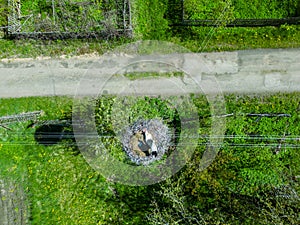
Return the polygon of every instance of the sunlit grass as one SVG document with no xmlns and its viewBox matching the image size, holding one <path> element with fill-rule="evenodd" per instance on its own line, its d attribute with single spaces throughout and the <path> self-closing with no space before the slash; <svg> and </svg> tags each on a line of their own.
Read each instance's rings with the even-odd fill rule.
<svg viewBox="0 0 300 225">
<path fill-rule="evenodd" d="M 74 151 L 75 146 L 66 141 L 52 146 L 38 145 L 34 139 L 34 128 L 28 127 L 29 121 L 6 124 L 9 129 L 0 128 L 0 163 L 1 175 L 22 183 L 24 189 L 28 196 L 32 224 L 121 224 L 137 224 L 146 223 L 146 215 L 154 211 L 148 207 L 153 198 L 157 200 L 156 191 L 162 190 L 160 184 L 144 187 L 131 187 L 106 181 L 104 177 L 89 166 L 82 155 Z M 185 189 L 198 198 L 198 210 L 209 207 L 200 213 L 208 218 L 214 214 L 213 221 L 232 220 L 226 217 L 228 205 L 245 210 L 245 216 L 248 212 L 245 205 L 239 203 L 238 198 L 234 205 L 222 199 L 230 198 L 230 194 L 238 193 L 253 198 L 258 189 L 262 191 L 272 190 L 273 186 L 285 184 L 293 179 L 295 190 L 299 194 L 299 181 L 294 177 L 299 176 L 299 156 L 297 149 L 285 148 L 284 144 L 278 154 L 274 154 L 275 149 L 269 146 L 261 147 L 240 147 L 234 145 L 243 144 L 277 144 L 281 137 L 287 137 L 284 143 L 288 145 L 288 135 L 299 135 L 300 130 L 297 125 L 299 121 L 298 111 L 299 93 L 290 94 L 276 94 L 269 96 L 237 96 L 233 95 L 225 96 L 228 114 L 239 112 L 235 115 L 227 118 L 227 137 L 214 163 L 203 173 L 195 172 L 192 167 L 198 164 L 188 166 L 182 173 L 191 173 L 185 179 Z M 33 97 L 13 99 L 0 99 L 0 117 L 32 111 L 42 110 L 46 113 L 38 120 L 43 121 L 71 117 L 72 105 L 72 98 L 55 96 L 57 97 Z M 199 110 L 201 129 L 209 125 L 207 118 L 211 114 L 203 111 L 206 105 L 199 98 L 193 102 Z M 292 117 L 276 118 L 249 118 L 242 115 L 253 113 L 289 113 Z M 238 135 L 246 137 L 253 135 L 267 136 L 271 135 L 279 137 L 279 140 L 269 140 L 265 143 L 264 140 L 231 139 L 229 135 Z M 258 217 L 247 218 L 258 223 L 265 217 L 266 221 L 271 221 L 268 215 L 268 208 L 264 208 L 264 213 Z M 196 150 L 192 161 L 199 162 L 204 146 L 200 146 Z M 209 202 L 219 204 L 219 209 L 223 214 L 216 215 Z M 219 199 L 214 197 L 214 192 L 225 198 Z M 103 106 L 102 110 L 108 114 L 107 107 Z M 236 215 L 237 218 L 246 219 L 243 215 Z M 296 139 L 290 144 L 298 144 Z M 275 210 L 282 210 L 279 205 Z M 150 110 L 155 107 L 147 106 Z M 290 209 L 288 204 L 283 206 Z M 286 212 L 293 216 L 293 212 Z M 199 144 L 204 142 L 199 139 Z M 230 192 L 225 188 L 230 187 Z M 295 209 L 300 207 L 295 204 Z M 190 199 L 188 203 L 194 202 Z"/>
</svg>

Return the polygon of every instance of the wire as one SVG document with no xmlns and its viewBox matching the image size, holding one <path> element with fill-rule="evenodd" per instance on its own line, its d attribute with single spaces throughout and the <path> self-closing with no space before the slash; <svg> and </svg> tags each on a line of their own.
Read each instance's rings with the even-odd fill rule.
<svg viewBox="0 0 300 225">
<path fill-rule="evenodd" d="M 178 132 L 169 132 L 168 134 L 172 137 L 176 138 L 181 137 L 193 139 L 199 138 L 220 139 L 220 138 L 227 139 L 236 139 L 253 140 L 257 140 L 266 141 L 271 140 L 292 141 L 300 141 L 300 134 L 299 136 L 295 135 L 285 135 L 287 136 L 279 135 L 262 135 L 264 136 L 258 135 L 211 135 L 207 134 L 189 135 L 185 135 Z M 76 136 L 83 136 L 81 137 L 87 136 L 85 137 L 110 138 L 118 136 L 116 135 L 111 135 L 92 133 L 88 133 L 84 132 L 82 133 L 76 133 Z M 63 132 L 45 132 L 44 131 L 42 132 L 35 132 L 38 134 L 42 134 L 50 136 L 54 136 L 59 135 Z M 15 131 L 9 131 L 9 134 L 18 135 L 18 134 L 23 135 L 25 134 L 23 132 Z M 67 135 L 70 135 L 71 131 L 64 130 L 66 131 L 63 131 L 70 134 Z M 0 133 L 0 138 L 5 135 Z"/>
<path fill-rule="evenodd" d="M 279 144 L 274 143 L 262 144 L 247 144 L 227 143 L 223 143 L 219 142 L 221 143 L 198 143 L 198 146 L 205 146 L 222 147 L 227 146 L 232 147 L 251 148 L 255 148 L 253 147 L 259 148 L 263 148 L 267 147 L 278 148 Z M 51 145 L 55 145 L 60 144 L 68 146 L 85 145 L 89 145 L 89 143 L 83 142 L 77 142 L 77 140 L 75 144 L 75 142 L 70 143 L 64 142 L 56 142 L 54 143 L 48 142 L 44 144 L 40 144 L 36 142 L 29 143 L 27 142 L 20 142 L 12 143 L 14 142 L 4 143 L 0 143 L 4 146 L 30 146 Z M 284 144 L 279 147 L 282 149 L 300 149 L 300 144 Z M 183 145 L 180 145 L 180 147 L 189 146 L 195 146 L 192 144 L 187 144 Z M 176 145 L 169 145 L 169 147 L 176 147 Z M 91 147 L 94 145 L 90 143 Z"/>
<path fill-rule="evenodd" d="M 283 137 L 279 135 L 261 136 L 255 136 L 233 135 L 182 135 L 178 133 L 170 137 L 173 139 L 176 138 L 181 138 L 184 140 L 195 140 L 208 139 L 208 141 L 204 143 L 200 143 L 199 145 L 217 145 L 222 146 L 226 145 L 229 146 L 254 147 L 252 146 L 261 147 L 277 147 L 280 145 L 285 148 L 300 148 L 300 136 L 285 136 Z M 93 133 L 76 133 L 76 135 L 68 131 L 62 132 L 37 132 L 33 135 L 35 135 L 37 139 L 38 137 L 45 138 L 50 142 L 52 139 L 53 141 L 58 140 L 74 139 L 85 140 L 95 141 L 99 140 L 115 138 L 121 138 L 121 136 L 111 135 L 101 135 Z M 24 141 L 22 142 L 10 142 L 8 143 L 4 141 L 3 144 L 8 145 L 32 145 Z M 237 143 L 233 141 L 256 141 L 267 142 L 265 143 Z M 23 136 L 24 134 L 20 132 L 12 132 L 13 134 Z M 5 135 L 0 135 L 0 139 L 5 137 Z M 88 144 L 85 142 L 76 142 L 82 144 Z M 220 143 L 220 139 L 225 140 Z M 214 142 L 215 139 L 218 142 Z M 292 142 L 298 142 L 296 143 L 290 143 Z"/>
</svg>

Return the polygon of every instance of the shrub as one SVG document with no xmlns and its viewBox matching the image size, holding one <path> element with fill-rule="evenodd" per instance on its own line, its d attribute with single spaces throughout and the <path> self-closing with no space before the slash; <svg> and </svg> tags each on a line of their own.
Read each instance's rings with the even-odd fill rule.
<svg viewBox="0 0 300 225">
<path fill-rule="evenodd" d="M 168 25 L 168 21 L 164 18 L 167 8 L 167 0 L 134 0 L 132 7 L 132 20 L 135 38 L 148 39 L 154 39 L 159 40 L 167 38 Z"/>
<path fill-rule="evenodd" d="M 0 0 L 0 27 L 4 27 L 7 26 L 7 5 L 5 0 Z"/>
<path fill-rule="evenodd" d="M 299 94 L 277 94 L 270 96 L 226 96 L 227 113 L 234 113 L 234 117 L 227 117 L 227 136 L 214 162 L 204 171 L 199 170 L 200 161 L 206 146 L 199 145 L 191 161 L 184 169 L 170 180 L 160 184 L 157 192 L 159 196 L 153 199 L 153 215 L 148 217 L 150 224 L 204 224 L 294 224 L 299 218 L 297 211 L 299 207 L 299 182 L 295 176 L 299 173 L 299 151 L 294 147 L 289 148 L 288 144 L 297 144 L 292 138 L 286 143 L 281 143 L 286 135 L 299 136 L 299 131 L 298 127 L 299 117 L 296 112 L 299 111 Z M 292 117 L 275 118 L 251 118 L 244 115 L 250 113 L 290 113 Z"/>
</svg>

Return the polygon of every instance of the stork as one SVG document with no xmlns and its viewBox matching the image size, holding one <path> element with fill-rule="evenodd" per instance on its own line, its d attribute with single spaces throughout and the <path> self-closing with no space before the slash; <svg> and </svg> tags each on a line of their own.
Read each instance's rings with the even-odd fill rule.
<svg viewBox="0 0 300 225">
<path fill-rule="evenodd" d="M 152 136 L 148 131 L 146 128 L 143 129 L 144 139 L 147 144 L 151 149 L 151 154 L 155 156 L 156 158 L 157 154 L 157 147 L 155 141 Z"/>
</svg>

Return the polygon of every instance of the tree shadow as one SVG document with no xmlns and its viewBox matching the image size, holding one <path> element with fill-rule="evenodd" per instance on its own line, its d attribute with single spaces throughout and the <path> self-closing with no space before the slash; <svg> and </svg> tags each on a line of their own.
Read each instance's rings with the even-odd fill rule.
<svg viewBox="0 0 300 225">
<path fill-rule="evenodd" d="M 75 140 L 71 122 L 70 121 L 60 120 L 55 120 L 53 121 L 45 121 L 41 124 L 35 125 L 34 126 L 36 129 L 34 135 L 34 137 L 37 143 L 46 146 L 54 145 L 59 143 L 64 140 L 70 140 L 75 143 Z"/>
</svg>

